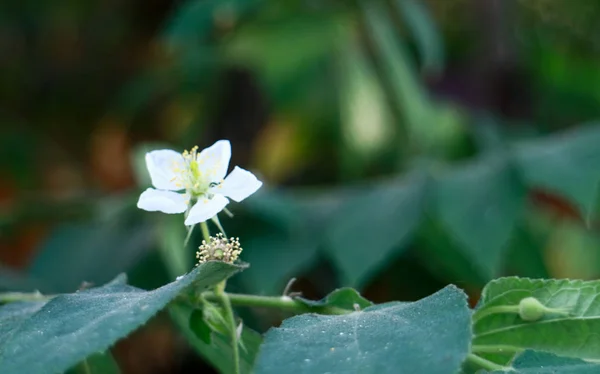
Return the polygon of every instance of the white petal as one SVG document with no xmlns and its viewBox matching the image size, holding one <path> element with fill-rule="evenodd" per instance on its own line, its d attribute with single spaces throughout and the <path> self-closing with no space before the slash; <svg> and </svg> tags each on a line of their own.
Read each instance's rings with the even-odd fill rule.
<svg viewBox="0 0 600 374">
<path fill-rule="evenodd" d="M 209 182 L 220 182 L 226 175 L 231 155 L 231 146 L 229 140 L 219 140 L 210 147 L 202 150 L 198 156 L 199 167 L 202 172 L 209 174 Z"/>
<path fill-rule="evenodd" d="M 181 154 L 171 150 L 157 150 L 146 153 L 146 163 L 151 179 L 153 186 L 158 189 L 167 190 L 181 190 L 183 187 L 175 185 L 180 174 L 176 173 L 176 168 L 184 169 L 185 163 Z"/>
<path fill-rule="evenodd" d="M 201 222 L 203 222 L 213 217 L 218 213 L 229 203 L 228 199 L 221 195 L 216 195 L 211 199 L 204 199 L 200 198 L 196 204 L 192 207 L 187 218 L 184 223 L 188 226 L 191 226 Z"/>
<path fill-rule="evenodd" d="M 232 172 L 225 178 L 224 182 L 217 186 L 212 188 L 211 191 L 217 194 L 221 194 L 231 198 L 236 202 L 240 202 L 257 191 L 262 186 L 262 182 L 257 179 L 255 175 L 248 171 L 237 166 L 236 166 Z"/>
<path fill-rule="evenodd" d="M 186 195 L 170 191 L 165 191 L 149 188 L 141 194 L 137 204 L 138 208 L 148 211 L 158 211 L 170 214 L 183 213 L 187 208 Z"/>
</svg>

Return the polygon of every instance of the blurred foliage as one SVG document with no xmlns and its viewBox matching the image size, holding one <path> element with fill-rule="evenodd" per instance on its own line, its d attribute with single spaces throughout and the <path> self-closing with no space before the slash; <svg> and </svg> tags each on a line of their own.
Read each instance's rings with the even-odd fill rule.
<svg viewBox="0 0 600 374">
<path fill-rule="evenodd" d="M 280 293 L 291 277 L 300 278 L 295 288 L 316 299 L 339 286 L 357 286 L 371 301 L 416 300 L 452 282 L 468 289 L 475 303 L 484 282 L 501 275 L 597 278 L 600 272 L 598 227 L 600 162 L 600 35 L 595 31 L 600 5 L 592 1 L 444 0 L 335 1 L 207 0 L 132 0 L 47 3 L 27 1 L 0 4 L 0 54 L 0 67 L 0 289 L 53 292 L 75 291 L 84 282 L 103 284 L 121 272 L 130 273 L 132 284 L 150 290 L 190 269 L 199 236 L 194 235 L 188 252 L 182 252 L 178 217 L 162 217 L 135 209 L 137 194 L 148 185 L 143 158 L 144 151 L 158 147 L 187 148 L 227 137 L 233 143 L 233 163 L 254 170 L 266 183 L 259 195 L 231 208 L 236 217 L 220 219 L 229 234 L 241 237 L 244 258 L 252 267 L 231 282 L 233 290 L 268 294 Z M 262 331 L 283 317 L 262 311 L 241 311 L 250 327 Z"/>
</svg>

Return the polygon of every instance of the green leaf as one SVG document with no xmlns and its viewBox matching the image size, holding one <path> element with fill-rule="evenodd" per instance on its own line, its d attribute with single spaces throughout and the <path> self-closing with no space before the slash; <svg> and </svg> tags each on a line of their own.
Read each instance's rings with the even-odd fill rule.
<svg viewBox="0 0 600 374">
<path fill-rule="evenodd" d="M 414 39 L 422 60 L 422 68 L 425 72 L 432 73 L 439 73 L 443 67 L 444 61 L 444 48 L 440 33 L 425 4 L 421 1 L 409 0 L 396 0 L 395 5 L 399 8 L 402 19 L 411 33 Z"/>
<path fill-rule="evenodd" d="M 67 374 L 119 374 L 120 370 L 118 365 L 110 353 L 106 352 L 107 353 L 97 353 L 90 356 L 73 368 L 68 371 L 67 370 Z"/>
<path fill-rule="evenodd" d="M 552 354 L 528 350 L 516 357 L 512 365 L 513 370 L 501 371 L 495 371 L 492 373 L 531 374 L 596 374 L 600 372 L 600 364 L 587 362 L 580 359 L 561 357 Z"/>
<path fill-rule="evenodd" d="M 60 295 L 47 302 L 23 303 L 9 304 L 0 308 L 0 372 L 8 374 L 26 373 L 30 374 L 62 372 L 94 353 L 104 351 L 117 341 L 145 323 L 179 294 L 186 291 L 190 286 L 201 290 L 214 285 L 239 271 L 241 267 L 215 262 L 209 262 L 204 264 L 177 280 L 153 291 L 145 291 L 125 284 L 125 277 L 121 276 L 106 285 L 71 294 Z"/>
<path fill-rule="evenodd" d="M 253 266 L 242 274 L 245 286 L 249 287 L 254 293 L 280 293 L 288 280 L 308 268 L 317 259 L 319 246 L 321 243 L 325 224 L 340 205 L 344 195 L 327 193 L 303 196 L 274 192 L 260 194 L 248 201 L 247 207 L 254 217 L 267 221 L 261 233 L 253 226 L 247 236 L 253 239 L 241 242 L 244 249 L 242 257 Z M 243 233 L 239 236 L 244 238 Z"/>
<path fill-rule="evenodd" d="M 184 218 L 180 215 L 164 215 L 159 217 L 159 219 L 156 224 L 155 231 L 159 233 L 158 238 L 158 245 L 159 251 L 172 278 L 174 278 L 179 274 L 181 274 L 193 266 L 193 257 L 189 249 L 190 247 L 184 245 L 187 232 L 183 223 Z"/>
<path fill-rule="evenodd" d="M 256 374 L 283 373 L 290 367 L 298 374 L 327 373 L 361 373 L 396 374 L 409 373 L 452 374 L 458 371 L 469 350 L 471 335 L 470 311 L 468 307 L 465 294 L 454 286 L 449 286 L 433 295 L 413 303 L 388 303 L 370 307 L 364 310 L 336 316 L 305 314 L 285 320 L 280 328 L 273 328 L 267 333 L 257 361 Z"/>
<path fill-rule="evenodd" d="M 364 286 L 373 275 L 393 256 L 398 255 L 411 238 L 420 221 L 423 209 L 423 201 L 426 184 L 426 179 L 418 176 L 408 180 L 398 181 L 373 186 L 365 193 L 347 202 L 337 213 L 327 234 L 327 238 L 329 253 L 342 276 L 343 283 L 355 286 Z"/>
<path fill-rule="evenodd" d="M 189 328 L 202 342 L 206 344 L 210 344 L 211 340 L 212 330 L 205 320 L 204 318 L 204 314 L 202 310 L 195 310 L 190 314 L 189 321 Z"/>
<path fill-rule="evenodd" d="M 538 210 L 528 209 L 524 218 L 517 226 L 508 244 L 508 249 L 505 256 L 506 262 L 506 270 L 508 274 L 538 278 L 551 278 L 546 265 L 544 255 L 545 245 L 548 241 L 548 236 L 550 228 L 540 227 L 542 223 L 542 215 Z"/>
<path fill-rule="evenodd" d="M 257 18 L 254 22 L 242 24 L 236 32 L 222 44 L 223 56 L 228 64 L 245 66 L 256 72 L 263 84 L 270 93 L 269 97 L 277 102 L 298 94 L 288 92 L 292 85 L 292 91 L 306 92 L 306 83 L 315 84 L 319 65 L 328 59 L 339 41 L 342 34 L 348 29 L 348 17 L 344 12 L 328 13 L 317 13 L 290 12 L 281 14 L 278 18 Z M 290 44 L 295 47 L 290 49 Z"/>
<path fill-rule="evenodd" d="M 511 166 L 502 156 L 492 155 L 446 175 L 439 180 L 435 187 L 434 207 L 442 224 L 457 243 L 463 257 L 467 259 L 482 278 L 488 280 L 497 275 L 503 264 L 504 251 L 523 210 L 525 192 L 515 175 Z"/>
<path fill-rule="evenodd" d="M 260 0 L 232 0 L 220 1 L 210 0 L 206 1 L 202 0 L 191 0 L 183 2 L 170 18 L 163 32 L 163 37 L 170 48 L 190 49 L 209 42 L 209 37 L 220 15 L 227 17 L 227 16 L 235 18 L 241 13 L 260 2 Z"/>
<path fill-rule="evenodd" d="M 373 305 L 373 303 L 363 297 L 355 290 L 351 288 L 342 288 L 335 290 L 322 299 L 317 301 L 307 299 L 299 297 L 295 299 L 309 306 L 316 307 L 335 307 L 352 311 L 357 310 L 356 305 L 360 309 L 364 309 Z"/>
<path fill-rule="evenodd" d="M 600 142 L 600 126 L 583 127 L 571 132 L 558 134 L 520 145 L 515 148 L 515 153 L 517 161 L 522 173 L 528 184 L 534 187 L 540 187 L 567 197 L 572 200 L 581 211 L 589 216 L 591 208 L 594 206 L 600 179 L 600 152 L 598 146 Z"/>
<path fill-rule="evenodd" d="M 474 315 L 474 328 L 473 351 L 494 362 L 505 365 L 519 352 L 526 349 L 531 349 L 548 352 L 563 356 L 594 360 L 600 359 L 600 341 L 596 333 L 600 328 L 600 281 L 560 280 L 547 280 L 510 277 L 492 281 L 483 290 L 479 307 Z M 522 320 L 517 312 L 497 312 L 499 307 L 511 306 L 515 308 L 525 297 L 534 297 L 547 308 L 560 309 L 566 308 L 568 315 L 557 313 L 545 313 L 543 318 L 537 321 L 530 322 Z"/>
<path fill-rule="evenodd" d="M 0 264 L 0 290 L 15 291 L 20 291 L 25 292 L 35 290 L 39 288 L 42 282 L 36 279 L 33 279 L 25 274 L 7 267 L 5 267 Z"/>
<path fill-rule="evenodd" d="M 417 79 L 418 75 L 413 63 L 402 42 L 398 37 L 388 10 L 383 2 L 361 1 L 364 14 L 366 30 L 373 46 L 373 56 L 382 73 L 381 84 L 386 87 L 390 97 L 390 101 L 401 113 L 402 117 L 399 123 L 406 128 L 406 136 L 410 137 L 410 146 L 419 150 L 442 156 L 448 155 L 456 146 L 464 141 L 465 134 L 464 119 L 460 112 L 448 105 L 438 104 L 431 100 L 424 87 Z"/>
<path fill-rule="evenodd" d="M 384 156 L 383 149 L 392 148 L 397 149 L 397 144 L 394 140 L 396 131 L 393 116 L 390 112 L 390 108 L 373 66 L 359 44 L 356 35 L 349 35 L 348 39 L 340 49 L 339 55 L 336 59 L 339 83 L 338 94 L 339 98 L 342 141 L 340 166 L 343 177 L 356 179 L 361 176 L 370 165 L 376 163 L 377 159 Z M 364 126 L 366 120 L 370 126 Z"/>
<path fill-rule="evenodd" d="M 233 373 L 232 357 L 232 349 L 230 343 L 229 336 L 218 334 L 213 334 L 210 345 L 199 339 L 195 332 L 190 329 L 188 322 L 193 311 L 189 306 L 178 303 L 173 303 L 169 308 L 170 315 L 175 323 L 191 345 L 197 352 L 223 374 Z M 240 358 L 241 374 L 251 374 L 256 356 L 262 341 L 260 334 L 244 326 L 241 337 Z"/>
<path fill-rule="evenodd" d="M 84 281 L 96 284 L 102 284 L 107 282 L 118 274 L 128 270 L 145 255 L 151 246 L 154 239 L 151 227 L 139 224 L 129 225 L 119 218 L 108 222 L 101 222 L 70 224 L 64 224 L 55 229 L 48 240 L 44 244 L 29 269 L 29 273 L 32 278 L 43 280 L 39 285 L 40 291 L 47 293 L 72 292 L 78 289 Z"/>
</svg>

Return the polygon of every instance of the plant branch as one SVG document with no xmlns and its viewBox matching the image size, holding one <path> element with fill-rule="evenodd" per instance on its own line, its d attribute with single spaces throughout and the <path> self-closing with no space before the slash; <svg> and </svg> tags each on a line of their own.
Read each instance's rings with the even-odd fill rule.
<svg viewBox="0 0 600 374">
<path fill-rule="evenodd" d="M 339 315 L 351 313 L 353 311 L 331 306 L 312 306 L 287 296 L 265 296 L 242 294 L 226 293 L 232 305 L 243 307 L 250 307 L 271 308 L 289 311 L 293 312 L 297 314 L 304 313 L 313 313 L 335 315 Z M 218 301 L 218 295 L 214 292 L 209 291 L 202 294 L 203 298 L 208 301 Z"/>
<path fill-rule="evenodd" d="M 234 374 L 240 374 L 239 349 L 236 324 L 235 319 L 233 312 L 231 301 L 228 294 L 224 290 L 226 285 L 226 281 L 223 281 L 216 286 L 214 292 L 215 297 L 218 301 L 224 308 L 224 316 L 227 323 L 229 325 L 228 328 L 230 335 L 232 348 L 234 359 Z"/>
<path fill-rule="evenodd" d="M 215 286 L 214 290 L 215 300 L 221 304 L 224 310 L 224 317 L 228 325 L 228 329 L 230 336 L 232 348 L 234 372 L 236 374 L 240 374 L 240 370 L 239 347 L 235 317 L 233 311 L 232 305 L 228 294 L 225 293 L 226 279 Z M 207 223 L 205 221 L 200 223 L 203 236 L 206 243 L 211 243 L 210 232 Z"/>
<path fill-rule="evenodd" d="M 467 357 L 467 361 L 474 365 L 475 365 L 485 370 L 491 371 L 502 370 L 506 370 L 507 368 L 485 359 L 472 353 L 470 353 Z"/>
<path fill-rule="evenodd" d="M 0 304 L 4 304 L 13 302 L 28 301 L 48 301 L 57 295 L 44 295 L 37 291 L 32 293 L 12 292 L 0 293 Z"/>
</svg>

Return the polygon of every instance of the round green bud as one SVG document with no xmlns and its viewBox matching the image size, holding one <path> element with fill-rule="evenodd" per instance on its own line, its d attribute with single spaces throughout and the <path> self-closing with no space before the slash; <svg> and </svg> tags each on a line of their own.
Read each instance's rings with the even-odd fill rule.
<svg viewBox="0 0 600 374">
<path fill-rule="evenodd" d="M 544 317 L 548 309 L 534 297 L 528 297 L 521 300 L 519 304 L 519 314 L 520 318 L 526 321 L 532 322 L 537 321 Z"/>
</svg>

